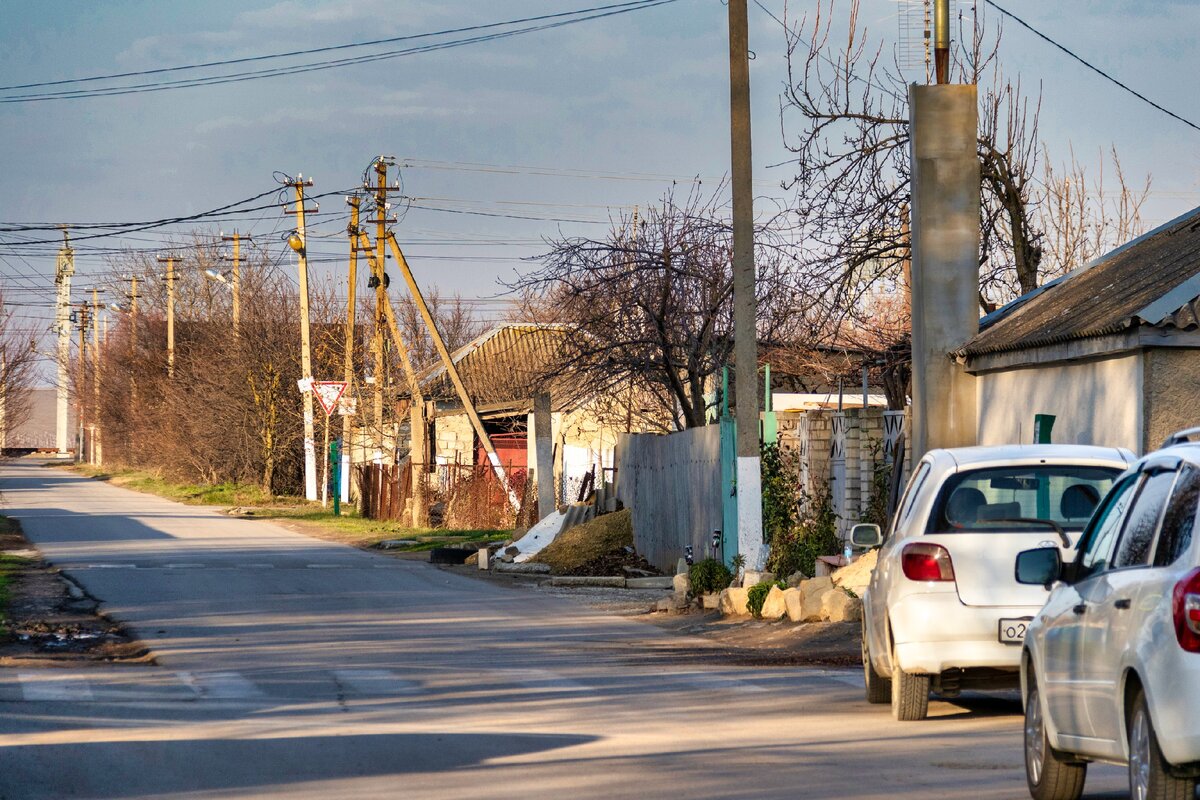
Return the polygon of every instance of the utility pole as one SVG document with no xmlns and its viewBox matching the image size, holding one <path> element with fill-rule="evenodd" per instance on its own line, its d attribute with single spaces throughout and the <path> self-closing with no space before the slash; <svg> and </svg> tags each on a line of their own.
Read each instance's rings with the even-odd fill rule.
<svg viewBox="0 0 1200 800">
<path fill-rule="evenodd" d="M 175 265 L 177 258 L 174 254 L 170 254 L 165 257 L 157 257 L 158 262 L 166 264 L 167 304 L 166 322 L 167 326 L 167 354 L 168 378 L 174 378 L 175 356 L 174 315 L 175 301 Z"/>
<path fill-rule="evenodd" d="M 250 239 L 249 235 L 244 237 L 235 231 L 231 236 L 222 236 L 222 241 L 232 242 L 232 256 L 226 258 L 232 263 L 231 276 L 232 308 L 233 329 L 235 338 L 239 336 L 240 332 L 240 242 L 242 238 Z"/>
<path fill-rule="evenodd" d="M 949 12 L 949 0 L 934 0 L 934 54 L 936 77 L 936 84 L 949 84 L 950 29 Z"/>
<path fill-rule="evenodd" d="M 290 181 L 286 184 L 295 190 L 296 206 L 294 212 L 296 219 L 296 230 L 288 239 L 289 246 L 298 254 L 302 373 L 304 404 L 303 420 L 304 424 L 305 494 L 307 500 L 316 501 L 318 496 L 314 425 L 314 419 L 309 312 L 309 295 L 305 224 L 305 206 L 304 187 L 314 185 L 311 179 L 305 180 L 298 174 L 297 179 Z"/>
<path fill-rule="evenodd" d="M 102 465 L 102 444 L 100 402 L 101 372 L 100 323 L 99 289 L 92 287 L 92 342 L 93 398 L 92 444 L 93 459 L 92 463 L 98 466 Z"/>
<path fill-rule="evenodd" d="M 356 295 L 359 222 L 361 200 L 357 195 L 346 198 L 351 210 L 351 217 L 348 229 L 350 241 L 348 272 L 347 318 L 344 339 L 344 381 L 346 385 L 343 397 L 354 397 L 354 349 L 357 300 Z M 351 447 L 353 428 L 353 417 L 344 413 L 342 421 L 342 444 L 340 452 L 341 465 L 339 493 L 342 502 L 349 502 Z"/>
<path fill-rule="evenodd" d="M 70 302 L 71 278 L 74 273 L 73 251 L 70 246 L 68 231 L 63 231 L 64 243 L 58 254 L 56 265 L 56 282 L 57 291 L 56 314 L 56 331 L 58 339 L 57 359 L 56 412 L 56 458 L 68 458 L 69 373 L 71 337 L 70 326 Z"/>
<path fill-rule="evenodd" d="M 496 475 L 514 510 L 519 511 L 520 501 L 510 484 L 489 436 L 464 385 L 454 362 L 408 264 L 394 236 L 389 234 L 388 239 L 399 270 L 423 319 L 433 344 L 441 359 L 447 374 L 455 388 L 478 438 L 486 453 Z"/>
<path fill-rule="evenodd" d="M 78 431 L 76 454 L 76 461 L 81 462 L 85 460 L 84 454 L 86 410 L 84 399 L 85 395 L 83 388 L 86 377 L 86 354 L 87 350 L 86 333 L 88 325 L 89 305 L 84 301 L 79 307 L 78 316 L 79 336 L 78 377 L 76 384 Z"/>
<path fill-rule="evenodd" d="M 748 569 L 759 569 L 764 562 L 761 508 L 761 451 L 759 441 L 759 406 L 757 372 L 757 349 L 753 212 L 749 62 L 747 0 L 728 0 L 730 84 L 733 253 L 734 352 L 736 376 L 736 484 L 738 517 L 737 552 L 744 555 Z"/>
<path fill-rule="evenodd" d="M 384 357 L 384 306 L 388 305 L 386 268 L 387 206 L 387 159 L 380 155 L 374 162 L 376 181 L 374 192 L 376 235 L 376 258 L 380 272 L 375 276 L 375 304 L 373 345 L 374 367 L 373 418 L 378 450 L 383 451 L 383 421 L 384 413 L 383 386 L 385 362 Z"/>
</svg>

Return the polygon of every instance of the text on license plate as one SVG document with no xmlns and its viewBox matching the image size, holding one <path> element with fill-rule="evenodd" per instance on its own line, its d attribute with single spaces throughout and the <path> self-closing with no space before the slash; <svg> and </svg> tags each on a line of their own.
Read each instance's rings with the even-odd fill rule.
<svg viewBox="0 0 1200 800">
<path fill-rule="evenodd" d="M 1020 643 L 1024 640 L 1029 623 L 1032 621 L 1033 617 L 999 619 L 999 641 L 1003 643 Z"/>
</svg>

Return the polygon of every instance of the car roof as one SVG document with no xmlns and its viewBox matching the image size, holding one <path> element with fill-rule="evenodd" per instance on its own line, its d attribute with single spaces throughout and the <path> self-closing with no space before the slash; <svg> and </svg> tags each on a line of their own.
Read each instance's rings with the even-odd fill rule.
<svg viewBox="0 0 1200 800">
<path fill-rule="evenodd" d="M 1030 444 L 1020 445 L 976 446 L 930 451 L 935 459 L 940 455 L 948 456 L 960 467 L 1002 462 L 1025 462 L 1036 463 L 1042 461 L 1064 462 L 1079 461 L 1095 463 L 1101 461 L 1123 469 L 1134 462 L 1135 458 L 1130 451 L 1119 448 L 1084 445 L 1060 444 Z M 1195 459 L 1200 460 L 1200 447 L 1195 452 Z"/>
<path fill-rule="evenodd" d="M 1169 460 L 1173 457 L 1195 464 L 1200 465 L 1200 442 L 1181 442 L 1147 454 L 1137 461 L 1136 466 L 1140 468 L 1149 463 Z"/>
</svg>

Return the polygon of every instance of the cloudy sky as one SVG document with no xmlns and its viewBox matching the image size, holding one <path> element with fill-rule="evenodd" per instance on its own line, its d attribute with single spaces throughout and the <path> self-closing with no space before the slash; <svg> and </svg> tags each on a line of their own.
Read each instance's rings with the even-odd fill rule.
<svg viewBox="0 0 1200 800">
<path fill-rule="evenodd" d="M 417 199 L 396 230 L 422 283 L 473 299 L 497 294 L 497 278 L 526 267 L 546 235 L 602 231 L 610 214 L 658 199 L 674 179 L 716 181 L 729 168 L 726 8 L 719 0 L 679 0 L 659 7 L 474 45 L 289 76 L 196 88 L 71 100 L 0 104 L 0 223 L 146 221 L 204 211 L 269 190 L 275 170 L 315 177 L 317 193 L 353 188 L 373 156 L 386 153 L 410 164 L 402 172 L 404 194 Z M 589 1 L 199 0 L 183 3 L 152 0 L 52 1 L 6 5 L 0 36 L 0 83 L 7 86 L 245 57 L 443 30 L 583 8 Z M 1042 132 L 1053 158 L 1064 158 L 1069 145 L 1086 164 L 1115 144 L 1130 173 L 1155 176 L 1149 219 L 1158 223 L 1200 203 L 1200 134 L 1112 86 L 1028 32 L 1008 23 L 1001 51 L 1005 71 L 1043 93 Z M 1031 24 L 1181 116 L 1200 121 L 1200 103 L 1192 85 L 1200 60 L 1195 47 L 1200 4 L 1125 0 L 997 0 Z M 754 0 L 750 4 L 756 182 L 762 197 L 787 199 L 777 184 L 788 176 L 781 136 L 777 101 L 785 73 L 783 31 Z M 0 245 L 0 278 L 11 299 L 50 305 L 54 247 L 41 254 Z M 862 19 L 888 52 L 898 43 L 895 0 L 864 0 Z M 343 253 L 344 202 L 332 196 L 324 201 L 316 232 L 334 235 L 313 249 L 331 256 Z M 217 226 L 255 233 L 274 247 L 291 222 L 273 209 Z M 181 227 L 124 240 L 130 246 L 160 246 Z M 296 58 L 287 64 L 411 46 L 400 44 Z M 79 249 L 79 272 L 103 269 L 102 258 Z M 791 1 L 791 18 L 815 7 L 816 0 Z M 763 6 L 782 18 L 785 0 L 760 0 Z M 273 66 L 259 63 L 223 68 L 225 72 Z M 984 8 L 989 24 L 1000 19 L 994 8 Z M 169 74 L 136 80 L 172 80 L 185 76 Z M 835 15 L 844 16 L 848 3 L 835 1 Z M 23 305 L 20 314 L 37 317 L 37 308 Z"/>
</svg>

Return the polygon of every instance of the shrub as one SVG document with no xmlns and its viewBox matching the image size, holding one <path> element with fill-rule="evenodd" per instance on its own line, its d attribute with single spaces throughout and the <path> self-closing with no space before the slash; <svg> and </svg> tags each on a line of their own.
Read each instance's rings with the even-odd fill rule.
<svg viewBox="0 0 1200 800">
<path fill-rule="evenodd" d="M 768 568 L 778 576 L 785 577 L 797 571 L 809 576 L 815 575 L 815 561 L 818 556 L 835 555 L 841 552 L 841 543 L 837 531 L 837 514 L 833 511 L 831 494 L 827 491 L 806 504 L 804 517 L 792 528 L 776 535 L 772 541 L 767 564 Z"/>
<path fill-rule="evenodd" d="M 693 564 L 689 569 L 689 577 L 692 594 L 697 596 L 721 591 L 731 584 L 733 576 L 729 569 L 721 562 L 715 559 L 709 558 Z"/>
<path fill-rule="evenodd" d="M 776 536 L 783 535 L 793 528 L 800 514 L 800 505 L 803 495 L 800 484 L 800 467 L 796 454 L 782 450 L 777 442 L 763 445 L 761 452 L 762 518 L 764 541 L 772 543 Z"/>
</svg>

